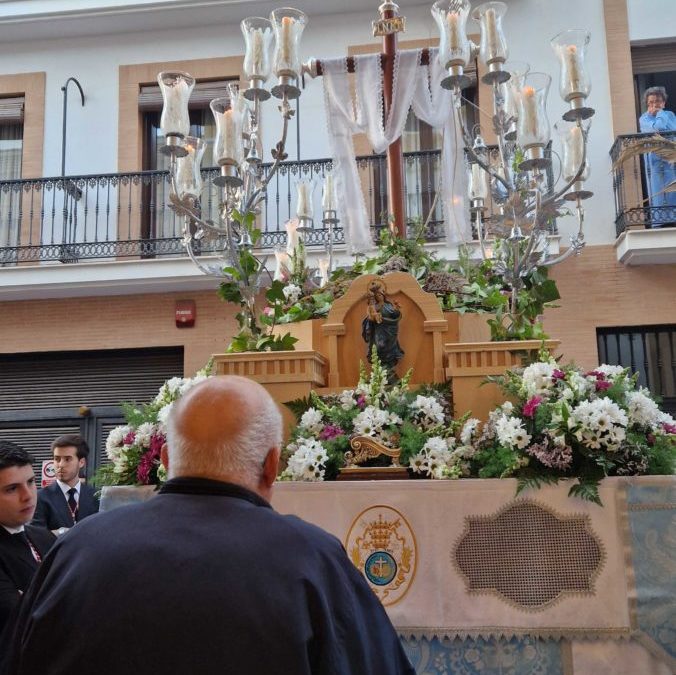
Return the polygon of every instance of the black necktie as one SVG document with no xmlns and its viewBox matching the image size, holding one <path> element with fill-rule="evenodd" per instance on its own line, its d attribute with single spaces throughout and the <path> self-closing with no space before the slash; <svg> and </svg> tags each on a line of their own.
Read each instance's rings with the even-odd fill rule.
<svg viewBox="0 0 676 675">
<path fill-rule="evenodd" d="M 77 491 L 75 487 L 68 489 L 68 498 L 67 502 L 74 521 L 77 519 L 77 513 L 78 505 L 75 496 Z"/>
<path fill-rule="evenodd" d="M 37 562 L 41 562 L 41 557 L 33 545 L 28 538 L 25 531 L 22 531 L 17 533 L 13 533 L 12 536 L 14 540 L 21 542 L 22 546 L 28 548 L 32 556 Z"/>
</svg>

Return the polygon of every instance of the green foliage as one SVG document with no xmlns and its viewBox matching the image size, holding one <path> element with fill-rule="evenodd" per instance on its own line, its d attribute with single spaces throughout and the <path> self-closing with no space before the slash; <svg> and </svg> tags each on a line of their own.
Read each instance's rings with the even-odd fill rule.
<svg viewBox="0 0 676 675">
<path fill-rule="evenodd" d="M 517 451 L 503 446 L 498 446 L 492 449 L 479 451 L 474 458 L 474 462 L 478 465 L 478 469 L 477 473 L 480 478 L 503 478 L 511 476 L 520 466 L 520 457 Z"/>
<path fill-rule="evenodd" d="M 659 436 L 655 438 L 653 445 L 647 448 L 648 465 L 648 469 L 647 473 L 657 475 L 671 475 L 676 473 L 676 441 L 673 436 Z"/>
<path fill-rule="evenodd" d="M 311 396 L 308 396 L 283 403 L 294 415 L 298 424 L 304 412 L 306 412 L 312 405 L 312 401 Z"/>
<path fill-rule="evenodd" d="M 570 489 L 568 494 L 572 497 L 575 497 L 598 504 L 599 506 L 603 506 L 598 489 L 599 485 L 598 480 L 580 478 L 578 483 L 574 484 Z"/>
<path fill-rule="evenodd" d="M 538 473 L 535 473 L 531 471 L 524 470 L 517 478 L 517 486 L 516 495 L 521 494 L 524 490 L 529 489 L 538 490 L 544 485 L 557 485 L 560 479 L 558 476 Z"/>
</svg>

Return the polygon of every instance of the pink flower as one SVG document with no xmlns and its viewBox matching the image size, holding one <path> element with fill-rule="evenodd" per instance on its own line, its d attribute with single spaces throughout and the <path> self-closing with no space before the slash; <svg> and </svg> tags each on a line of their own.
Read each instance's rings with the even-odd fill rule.
<svg viewBox="0 0 676 675">
<path fill-rule="evenodd" d="M 322 430 L 319 434 L 319 440 L 330 440 L 340 435 L 344 435 L 344 432 L 338 425 L 326 424 Z"/>
<path fill-rule="evenodd" d="M 561 380 L 565 379 L 565 372 L 559 369 L 555 369 L 552 374 L 552 379 L 555 380 Z"/>
<path fill-rule="evenodd" d="M 604 373 L 594 370 L 586 373 L 585 374 L 586 377 L 592 377 L 596 378 L 597 381 L 605 381 L 605 377 Z"/>
<path fill-rule="evenodd" d="M 155 455 L 158 459 L 160 456 L 160 452 L 162 447 L 166 441 L 165 435 L 161 433 L 157 433 L 152 435 L 150 441 L 149 447 L 149 451 Z"/>
<path fill-rule="evenodd" d="M 266 307 L 263 309 L 263 313 L 264 315 L 269 317 L 274 316 L 275 311 L 274 310 L 272 307 Z"/>
<path fill-rule="evenodd" d="M 136 437 L 136 433 L 133 429 L 125 435 L 123 439 L 123 444 L 129 446 L 133 445 L 135 441 Z"/>
<path fill-rule="evenodd" d="M 651 433 L 646 434 L 646 439 L 649 446 L 654 446 L 656 440 L 654 435 Z"/>
<path fill-rule="evenodd" d="M 595 384 L 596 391 L 604 391 L 609 389 L 612 385 L 612 383 L 608 381 L 604 380 L 598 380 Z"/>
<path fill-rule="evenodd" d="M 664 431 L 669 434 L 673 434 L 676 435 L 676 424 L 672 424 L 665 422 L 661 425 Z"/>
<path fill-rule="evenodd" d="M 539 396 L 534 396 L 525 403 L 523 407 L 523 412 L 524 416 L 533 418 L 537 409 L 543 401 L 543 398 Z"/>
<path fill-rule="evenodd" d="M 356 406 L 363 410 L 366 406 L 366 399 L 365 397 L 362 393 L 357 399 Z"/>
</svg>

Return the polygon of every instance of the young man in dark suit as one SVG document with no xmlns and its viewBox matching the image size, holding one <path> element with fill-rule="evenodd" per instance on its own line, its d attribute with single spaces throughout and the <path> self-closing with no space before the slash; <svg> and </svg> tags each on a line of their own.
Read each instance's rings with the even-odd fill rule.
<svg viewBox="0 0 676 675">
<path fill-rule="evenodd" d="M 85 466 L 89 451 L 88 445 L 81 436 L 74 434 L 65 434 L 54 440 L 51 445 L 57 481 L 41 490 L 38 496 L 38 503 L 33 524 L 48 528 L 55 534 L 60 535 L 84 518 L 98 512 L 99 504 L 92 487 L 80 481 L 80 472 Z"/>
<path fill-rule="evenodd" d="M 54 535 L 44 528 L 28 525 L 32 518 L 36 507 L 37 492 L 30 454 L 11 442 L 0 440 L 0 635 L 10 619 L 23 594 L 26 590 L 40 562 L 51 546 L 55 539 Z"/>
</svg>

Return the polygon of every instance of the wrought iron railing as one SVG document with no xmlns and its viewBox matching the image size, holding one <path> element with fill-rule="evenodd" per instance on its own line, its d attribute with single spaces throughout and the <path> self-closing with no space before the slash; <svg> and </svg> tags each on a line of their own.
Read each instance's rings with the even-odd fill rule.
<svg viewBox="0 0 676 675">
<path fill-rule="evenodd" d="M 613 168 L 613 186 L 615 201 L 616 216 L 615 220 L 617 237 L 628 228 L 647 228 L 676 226 L 676 196 L 659 193 L 664 186 L 663 181 L 655 177 L 651 181 L 651 170 L 655 171 L 648 156 L 635 154 Z M 625 151 L 635 148 L 654 134 L 628 134 L 618 136 L 609 152 L 614 166 Z M 676 132 L 665 132 L 660 135 L 671 140 L 676 140 Z"/>
<path fill-rule="evenodd" d="M 168 171 L 138 172 L 0 181 L 0 266 L 50 262 L 73 263 L 82 260 L 104 260 L 137 259 L 185 255 L 181 239 L 183 221 L 168 207 L 170 187 Z M 299 179 L 317 179 L 313 197 L 315 217 L 313 230 L 306 236 L 308 246 L 321 246 L 327 244 L 327 233 L 321 222 L 321 183 L 332 166 L 330 159 L 284 162 L 271 181 L 257 221 L 262 233 L 262 247 L 267 249 L 286 243 L 284 223 L 295 214 L 295 181 Z M 409 235 L 430 215 L 424 235 L 428 242 L 443 239 L 443 205 L 436 195 L 441 175 L 440 150 L 404 153 L 404 177 L 405 203 Z M 387 163 L 384 154 L 357 157 L 357 165 L 371 227 L 376 241 L 380 231 L 387 226 Z M 219 173 L 217 167 L 201 171 L 205 185 L 201 198 L 202 217 L 214 220 L 218 218 L 220 189 L 213 184 Z M 202 242 L 201 252 L 205 254 L 223 244 L 216 239 Z M 335 229 L 334 243 L 344 243 L 343 232 L 340 225 Z M 261 169 L 264 174 L 270 170 L 271 164 L 263 164 Z M 497 152 L 491 152 L 491 163 L 499 159 Z M 489 213 L 493 206 L 489 199 Z"/>
<path fill-rule="evenodd" d="M 0 181 L 0 265 L 54 261 L 68 263 L 91 259 L 127 259 L 185 255 L 181 242 L 182 220 L 168 207 L 169 177 L 166 171 L 139 172 Z M 321 182 L 332 166 L 330 158 L 317 160 L 284 162 L 270 183 L 257 223 L 263 233 L 262 246 L 268 248 L 286 242 L 284 223 L 295 214 L 295 181 L 299 178 L 316 179 L 317 184 L 314 192 L 315 226 L 307 239 L 309 246 L 325 244 L 327 235 L 321 223 Z M 426 217 L 432 204 L 435 208 L 425 234 L 430 239 L 439 238 L 443 219 L 441 202 L 434 199 L 440 176 L 440 151 L 405 153 L 405 181 L 407 216 L 410 228 Z M 386 161 L 384 154 L 356 158 L 371 225 L 375 233 L 387 226 Z M 204 188 L 201 201 L 204 218 L 217 219 L 219 206 L 219 189 L 212 182 L 219 172 L 214 168 L 203 170 Z M 335 232 L 336 244 L 344 241 L 340 225 Z M 202 246 L 205 253 L 218 242 Z M 264 173 L 271 169 L 268 163 L 261 167 Z"/>
</svg>

